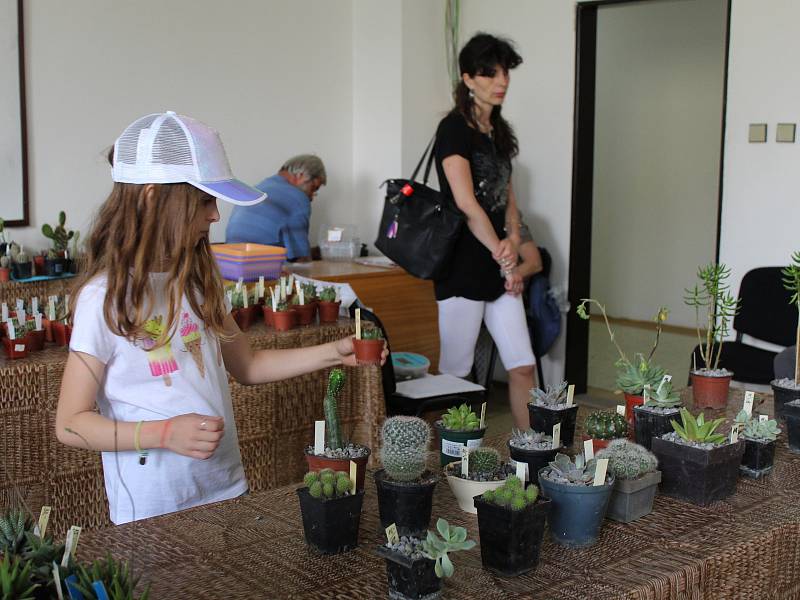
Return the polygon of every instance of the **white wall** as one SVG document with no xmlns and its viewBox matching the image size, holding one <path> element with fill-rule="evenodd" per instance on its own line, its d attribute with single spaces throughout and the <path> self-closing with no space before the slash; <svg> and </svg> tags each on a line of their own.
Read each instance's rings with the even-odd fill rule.
<svg viewBox="0 0 800 600">
<path fill-rule="evenodd" d="M 670 309 L 669 324 L 694 326 L 695 311 L 683 303 L 683 287 L 689 286 L 697 266 L 715 260 L 716 245 L 727 0 L 662 0 L 651 2 L 602 6 L 598 9 L 595 123 L 594 186 L 592 208 L 591 296 L 604 303 L 610 315 L 649 322 L 662 304 Z"/>
</svg>

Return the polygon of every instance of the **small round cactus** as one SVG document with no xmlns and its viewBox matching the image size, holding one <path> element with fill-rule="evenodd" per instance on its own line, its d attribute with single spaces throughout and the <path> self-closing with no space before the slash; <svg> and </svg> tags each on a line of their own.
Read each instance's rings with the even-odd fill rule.
<svg viewBox="0 0 800 600">
<path fill-rule="evenodd" d="M 627 434 L 627 422 L 624 416 L 614 412 L 606 411 L 598 411 L 590 414 L 586 420 L 586 430 L 588 435 L 595 439 L 601 439 L 605 440 L 625 437 Z"/>
<path fill-rule="evenodd" d="M 397 416 L 387 418 L 382 427 L 382 443 L 380 457 L 386 473 L 392 480 L 403 482 L 417 480 L 424 472 L 426 468 L 427 450 L 430 439 L 430 428 L 426 421 L 417 417 Z"/>
<path fill-rule="evenodd" d="M 335 472 L 330 469 L 323 469 L 319 473 L 311 472 L 307 473 L 303 479 L 304 484 L 308 487 L 309 493 L 313 498 L 325 500 L 325 499 L 341 497 L 347 495 L 351 489 L 351 481 L 348 474 L 344 472 Z"/>
<path fill-rule="evenodd" d="M 305 486 L 310 488 L 313 484 L 319 480 L 318 472 L 307 472 L 303 479 L 303 483 Z"/>
<path fill-rule="evenodd" d="M 609 458 L 609 469 L 618 479 L 636 479 L 657 469 L 658 465 L 657 457 L 643 447 L 624 439 L 619 439 L 611 442 L 608 447 L 598 452 L 596 458 Z"/>
<path fill-rule="evenodd" d="M 525 489 L 521 480 L 514 476 L 510 476 L 503 485 L 499 488 L 485 492 L 482 496 L 483 500 L 511 510 L 523 510 L 525 507 L 535 503 L 538 498 L 539 491 L 536 485 L 531 485 Z"/>
<path fill-rule="evenodd" d="M 469 453 L 469 471 L 471 475 L 484 474 L 491 474 L 496 470 L 500 462 L 500 456 L 498 451 L 493 448 L 487 447 L 479 447 Z"/>
</svg>

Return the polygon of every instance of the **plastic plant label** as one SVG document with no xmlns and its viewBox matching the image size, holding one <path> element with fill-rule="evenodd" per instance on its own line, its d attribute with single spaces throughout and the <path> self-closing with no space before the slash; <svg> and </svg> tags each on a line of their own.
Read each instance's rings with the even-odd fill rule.
<svg viewBox="0 0 800 600">
<path fill-rule="evenodd" d="M 526 480 L 526 476 L 528 464 L 521 461 L 517 461 L 516 466 L 516 475 L 519 480 L 524 484 Z"/>
<path fill-rule="evenodd" d="M 461 450 L 464 446 L 459 442 L 454 442 L 446 439 L 442 439 L 441 444 L 441 450 L 444 455 L 451 457 L 460 458 L 461 456 Z"/>
<path fill-rule="evenodd" d="M 12 340 L 16 340 L 16 333 L 13 321 L 9 320 L 8 322 L 7 320 L 7 326 L 9 338 Z"/>
<path fill-rule="evenodd" d="M 56 589 L 57 595 L 58 600 L 64 600 L 61 583 L 60 577 L 60 573 L 58 565 L 54 560 L 52 566 L 52 573 L 53 577 L 54 585 Z"/>
<path fill-rule="evenodd" d="M 740 429 L 742 425 L 741 423 L 734 423 L 731 428 L 730 433 L 730 443 L 737 443 L 739 437 Z"/>
<path fill-rule="evenodd" d="M 20 313 L 19 312 L 24 310 L 24 302 L 22 299 L 18 298 L 16 300 L 16 310 L 18 315 Z"/>
<path fill-rule="evenodd" d="M 277 297 L 274 291 L 274 289 L 270 288 L 271 294 L 271 299 L 272 309 L 274 312 L 277 311 L 277 307 L 278 301 Z"/>
<path fill-rule="evenodd" d="M 650 384 L 645 384 L 643 388 L 643 402 L 646 403 L 649 401 Z"/>
<path fill-rule="evenodd" d="M 247 287 L 245 284 L 242 289 L 243 290 L 242 294 L 243 308 L 248 308 L 248 292 Z"/>
<path fill-rule="evenodd" d="M 470 449 L 465 446 L 461 446 L 461 450 L 460 454 L 461 460 L 461 475 L 467 477 L 469 472 L 469 457 Z"/>
<path fill-rule="evenodd" d="M 356 493 L 357 475 L 357 465 L 354 460 L 349 460 L 349 473 L 351 485 L 350 491 L 351 495 Z"/>
<path fill-rule="evenodd" d="M 71 600 L 84 600 L 84 597 L 77 587 L 77 576 L 73 574 L 67 577 L 66 577 L 64 581 L 67 588 L 68 593 Z"/>
<path fill-rule="evenodd" d="M 24 352 L 25 350 L 25 345 L 23 344 L 15 344 L 14 347 L 14 352 Z"/>
<path fill-rule="evenodd" d="M 569 407 L 573 406 L 574 402 L 574 398 L 575 386 L 574 384 L 570 384 L 568 387 L 567 394 L 567 399 L 566 403 L 567 407 Z"/>
<path fill-rule="evenodd" d="M 280 279 L 280 301 L 284 301 L 286 297 L 286 278 L 282 276 Z"/>
<path fill-rule="evenodd" d="M 584 447 L 584 458 L 586 462 L 594 458 L 594 447 L 593 442 L 590 438 L 589 440 L 585 440 L 583 445 Z"/>
<path fill-rule="evenodd" d="M 236 291 L 238 292 L 242 290 L 243 282 L 243 277 L 239 277 L 236 284 Z"/>
<path fill-rule="evenodd" d="M 226 290 L 226 297 L 228 301 L 228 302 L 232 307 L 233 302 L 232 301 L 232 295 L 233 295 L 232 291 L 228 290 L 227 292 Z"/>
<path fill-rule="evenodd" d="M 625 405 L 616 405 L 616 410 L 617 414 L 624 416 L 625 416 L 626 412 L 626 408 Z"/>
<path fill-rule="evenodd" d="M 341 294 L 339 286 L 335 287 L 335 302 L 337 302 L 341 301 Z"/>
<path fill-rule="evenodd" d="M 665 374 L 662 378 L 662 379 L 657 389 L 657 393 L 660 393 L 662 386 L 667 382 L 671 382 L 672 378 L 672 376 L 668 374 Z"/>
<path fill-rule="evenodd" d="M 595 477 L 593 482 L 593 486 L 600 486 L 605 484 L 606 475 L 608 466 L 609 459 L 606 458 L 602 459 L 598 459 L 596 462 L 596 466 Z"/>
<path fill-rule="evenodd" d="M 18 309 L 17 312 L 17 317 L 18 321 L 21 325 L 25 323 L 27 319 L 27 315 L 25 310 L 23 309 Z"/>
<path fill-rule="evenodd" d="M 7 303 L 3 302 L 0 311 L 1 309 L 1 314 L 0 319 L 1 317 L 2 322 L 4 322 L 8 321 L 8 307 Z"/>
<path fill-rule="evenodd" d="M 325 420 L 315 421 L 315 438 L 314 451 L 315 455 L 320 455 L 324 454 L 325 448 Z"/>
<path fill-rule="evenodd" d="M 102 581 L 97 580 L 92 583 L 92 588 L 94 592 L 97 597 L 97 600 L 110 600 L 106 589 Z"/>
<path fill-rule="evenodd" d="M 262 275 L 260 276 L 259 277 L 258 283 L 257 294 L 259 299 L 264 297 L 265 287 L 264 280 L 264 276 Z"/>
<path fill-rule="evenodd" d="M 297 290 L 298 288 L 299 301 L 301 305 L 305 305 L 304 291 L 299 285 L 299 281 Z"/>
<path fill-rule="evenodd" d="M 399 536 L 396 525 L 397 524 L 393 523 L 385 529 L 387 539 L 390 544 L 395 544 L 399 543 Z"/>
<path fill-rule="evenodd" d="M 481 446 L 482 441 L 481 437 L 477 439 L 473 439 L 467 440 L 466 445 L 470 450 L 470 451 Z"/>
<path fill-rule="evenodd" d="M 39 537 L 43 539 L 45 535 L 51 512 L 52 508 L 49 506 L 42 506 L 38 523 Z"/>
<path fill-rule="evenodd" d="M 485 426 L 485 419 L 487 404 L 485 401 L 483 404 L 482 402 L 480 421 L 480 428 L 484 428 Z"/>
<path fill-rule="evenodd" d="M 49 299 L 48 304 L 48 319 L 52 321 L 56 320 L 55 319 L 55 299 L 52 295 Z"/>
<path fill-rule="evenodd" d="M 35 330 L 40 331 L 42 330 L 42 321 L 43 315 L 40 313 L 36 313 L 35 315 L 34 313 L 34 318 Z"/>
<path fill-rule="evenodd" d="M 328 242 L 339 242 L 342 240 L 343 230 L 342 228 L 333 228 L 328 230 L 327 239 Z"/>
<path fill-rule="evenodd" d="M 72 525 L 69 530 L 66 539 L 64 554 L 61 562 L 61 566 L 66 568 L 70 557 L 74 558 L 81 530 L 81 527 Z"/>
<path fill-rule="evenodd" d="M 355 315 L 356 323 L 355 322 L 356 330 L 356 339 L 361 339 L 361 309 L 357 308 L 355 311 Z"/>
<path fill-rule="evenodd" d="M 31 310 L 32 314 L 34 314 L 38 313 L 39 306 L 38 303 L 38 297 L 33 297 L 31 301 Z"/>
<path fill-rule="evenodd" d="M 295 277 L 293 273 L 290 273 L 288 277 L 286 291 L 288 295 L 294 287 L 295 285 Z"/>
<path fill-rule="evenodd" d="M 552 448 L 558 448 L 560 445 L 560 439 L 561 423 L 557 423 L 553 426 L 552 433 Z"/>
<path fill-rule="evenodd" d="M 758 416 L 759 422 L 765 422 L 769 420 L 769 416 L 765 414 L 759 414 Z"/>
<path fill-rule="evenodd" d="M 743 408 L 749 417 L 752 417 L 752 415 L 754 400 L 755 395 L 753 391 L 746 391 L 744 395 L 744 401 Z"/>
</svg>

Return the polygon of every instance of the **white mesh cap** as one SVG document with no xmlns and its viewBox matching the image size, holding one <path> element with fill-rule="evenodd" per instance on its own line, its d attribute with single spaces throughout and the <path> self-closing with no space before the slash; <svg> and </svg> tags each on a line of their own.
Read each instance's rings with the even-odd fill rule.
<svg viewBox="0 0 800 600">
<path fill-rule="evenodd" d="M 192 118 L 169 111 L 145 116 L 129 125 L 115 143 L 112 171 L 112 179 L 116 182 L 140 184 L 155 183 L 188 183 L 216 197 L 237 205 L 248 206 L 262 201 L 267 196 L 263 192 L 235 178 L 231 171 L 224 147 L 217 131 Z"/>
</svg>

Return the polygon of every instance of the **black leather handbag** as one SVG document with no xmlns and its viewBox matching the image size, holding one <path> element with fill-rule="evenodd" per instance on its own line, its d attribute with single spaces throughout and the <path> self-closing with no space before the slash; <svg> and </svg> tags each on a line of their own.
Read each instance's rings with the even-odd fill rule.
<svg viewBox="0 0 800 600">
<path fill-rule="evenodd" d="M 380 251 L 411 274 L 421 279 L 440 279 L 446 275 L 452 258 L 453 250 L 465 220 L 463 214 L 448 197 L 427 185 L 434 156 L 435 137 L 429 143 L 412 174 L 410 179 L 390 179 L 386 181 L 386 197 L 378 235 L 375 245 Z M 415 181 L 427 154 L 428 158 L 422 183 Z"/>
</svg>

